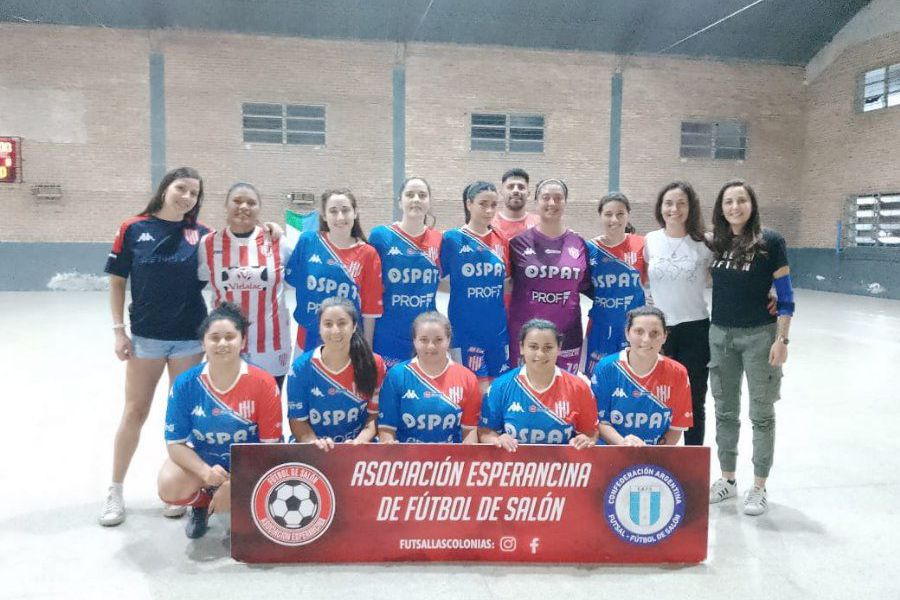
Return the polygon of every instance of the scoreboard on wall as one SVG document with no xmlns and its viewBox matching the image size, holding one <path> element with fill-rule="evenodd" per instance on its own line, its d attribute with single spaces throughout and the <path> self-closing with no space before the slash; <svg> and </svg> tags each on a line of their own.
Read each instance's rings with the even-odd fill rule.
<svg viewBox="0 0 900 600">
<path fill-rule="evenodd" d="M 21 151 L 21 138 L 17 137 L 0 136 L 0 183 L 16 183 L 20 181 L 21 173 L 20 163 Z"/>
</svg>

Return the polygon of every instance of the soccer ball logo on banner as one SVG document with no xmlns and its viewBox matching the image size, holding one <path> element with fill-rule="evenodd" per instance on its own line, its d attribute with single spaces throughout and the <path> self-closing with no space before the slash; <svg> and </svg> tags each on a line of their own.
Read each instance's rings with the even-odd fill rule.
<svg viewBox="0 0 900 600">
<path fill-rule="evenodd" d="M 261 533 L 270 540 L 280 545 L 297 546 L 308 544 L 323 535 L 330 526 L 335 514 L 335 496 L 331 484 L 319 470 L 302 463 L 286 463 L 272 468 L 259 479 L 251 497 L 251 511 L 254 522 Z"/>
</svg>

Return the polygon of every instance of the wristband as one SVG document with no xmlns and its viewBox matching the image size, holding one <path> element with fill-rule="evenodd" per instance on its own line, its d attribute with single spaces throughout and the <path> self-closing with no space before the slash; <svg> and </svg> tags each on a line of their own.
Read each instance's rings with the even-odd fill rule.
<svg viewBox="0 0 900 600">
<path fill-rule="evenodd" d="M 112 326 L 112 329 L 115 330 L 122 329 L 123 331 L 126 327 L 127 326 L 123 323 L 117 323 Z"/>
</svg>

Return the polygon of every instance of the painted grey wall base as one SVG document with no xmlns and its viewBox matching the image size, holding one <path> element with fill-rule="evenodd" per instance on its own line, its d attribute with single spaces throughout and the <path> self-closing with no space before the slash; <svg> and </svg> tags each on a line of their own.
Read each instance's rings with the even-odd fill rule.
<svg viewBox="0 0 900 600">
<path fill-rule="evenodd" d="M 866 248 L 849 248 L 842 250 L 838 256 L 833 249 L 817 248 L 788 248 L 788 254 L 793 282 L 796 287 L 822 291 L 900 299 L 900 249 Z"/>
<path fill-rule="evenodd" d="M 103 270 L 111 247 L 111 243 L 82 243 L 76 242 L 54 243 L 0 242 L 0 291 L 33 291 L 48 290 L 47 285 L 55 275 L 75 272 L 83 275 L 104 276 Z"/>
</svg>

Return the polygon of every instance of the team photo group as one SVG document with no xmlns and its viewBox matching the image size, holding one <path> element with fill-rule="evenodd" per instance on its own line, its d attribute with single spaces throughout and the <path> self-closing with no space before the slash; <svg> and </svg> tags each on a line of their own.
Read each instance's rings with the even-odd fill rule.
<svg viewBox="0 0 900 600">
<path fill-rule="evenodd" d="M 715 199 L 709 227 L 694 188 L 683 180 L 663 184 L 652 206 L 659 228 L 639 235 L 630 224 L 631 203 L 623 193 L 598 194 L 596 220 L 570 229 L 564 223 L 569 190 L 562 179 L 531 180 L 523 169 L 510 169 L 495 183 L 475 180 L 461 191 L 463 226 L 442 231 L 435 229 L 428 180 L 415 176 L 404 181 L 397 199 L 400 220 L 364 231 L 365 205 L 348 188 L 325 191 L 318 206 L 318 227 L 294 237 L 277 224 L 260 222 L 262 195 L 252 183 L 236 182 L 224 197 L 227 222 L 212 229 L 199 220 L 204 197 L 202 176 L 193 168 L 184 167 L 167 172 L 143 212 L 123 222 L 107 261 L 116 356 L 126 363 L 125 406 L 114 441 L 112 481 L 98 520 L 102 526 L 118 526 L 126 517 L 123 483 L 164 370 L 171 385 L 164 426 L 168 457 L 159 472 L 158 488 L 165 516 L 180 517 L 191 507 L 185 533 L 195 539 L 207 531 L 209 514 L 230 511 L 230 447 L 234 442 L 310 443 L 327 452 L 337 444 L 396 443 L 490 444 L 514 453 L 519 444 L 567 444 L 581 450 L 600 445 L 713 444 L 704 431 L 706 390 L 714 396 L 715 443 L 721 475 L 710 487 L 709 501 L 714 504 L 738 496 L 736 473 L 742 379 L 748 382 L 754 480 L 741 502 L 745 515 L 762 515 L 767 509 L 766 480 L 773 462 L 775 416 L 794 305 L 785 241 L 776 231 L 762 227 L 757 195 L 747 181 L 724 182 Z M 447 314 L 436 311 L 438 290 L 449 293 Z M 591 299 L 587 329 L 582 328 L 581 296 Z M 286 305 L 289 287 L 297 297 L 293 316 Z M 208 284 L 213 296 L 209 308 L 201 292 Z M 126 320 L 125 303 L 130 279 L 131 301 Z M 281 431 L 285 409 L 290 432 Z"/>
</svg>

